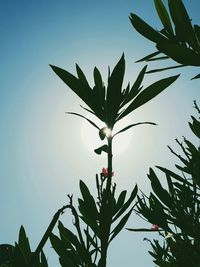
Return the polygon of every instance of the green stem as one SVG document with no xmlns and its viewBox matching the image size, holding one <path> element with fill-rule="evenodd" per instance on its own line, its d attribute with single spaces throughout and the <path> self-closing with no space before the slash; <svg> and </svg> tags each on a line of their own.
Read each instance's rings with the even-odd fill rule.
<svg viewBox="0 0 200 267">
<path fill-rule="evenodd" d="M 103 196 L 102 203 L 102 208 L 104 211 L 103 223 L 103 227 L 101 243 L 101 258 L 99 262 L 99 267 L 106 267 L 107 258 L 107 254 L 109 241 L 109 237 L 112 219 L 112 212 L 110 212 L 110 202 L 112 179 L 112 156 L 113 158 L 112 151 L 112 137 L 109 137 L 108 140 L 108 177 L 107 177 L 105 193 Z"/>
<path fill-rule="evenodd" d="M 44 246 L 52 232 L 54 227 L 58 220 L 60 215 L 64 212 L 65 209 L 70 207 L 70 205 L 65 205 L 67 206 L 64 206 L 58 210 L 55 214 L 46 231 L 40 242 L 35 251 L 31 259 L 31 263 L 34 263 L 37 258 L 42 250 Z"/>
</svg>

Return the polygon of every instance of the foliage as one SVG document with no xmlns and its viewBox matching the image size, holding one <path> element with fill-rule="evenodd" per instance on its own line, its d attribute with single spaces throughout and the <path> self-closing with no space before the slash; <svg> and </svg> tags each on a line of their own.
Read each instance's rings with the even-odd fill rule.
<svg viewBox="0 0 200 267">
<path fill-rule="evenodd" d="M 0 267 L 48 267 L 47 260 L 43 252 L 36 254 L 33 252 L 31 250 L 28 237 L 27 236 L 25 230 L 23 226 L 22 225 L 19 232 L 19 236 L 18 243 L 16 241 L 15 246 L 13 246 L 8 244 L 0 245 Z"/>
<path fill-rule="evenodd" d="M 165 175 L 168 187 L 168 189 L 165 189 L 160 182 L 160 180 L 154 170 L 150 169 L 148 177 L 150 180 L 153 191 L 148 198 L 143 194 L 140 198 L 138 195 L 137 213 L 141 215 L 151 223 L 159 225 L 160 229 L 159 231 L 160 235 L 164 237 L 163 245 L 160 245 L 159 241 L 155 240 L 151 243 L 153 251 L 150 251 L 151 256 L 152 255 L 157 266 L 163 267 L 168 266 L 178 267 L 187 266 L 195 267 L 200 266 L 200 163 L 200 147 L 197 147 L 184 137 L 184 144 L 177 141 L 183 153 L 183 156 L 176 153 L 170 148 L 171 152 L 178 157 L 182 164 L 180 165 L 176 165 L 176 169 L 182 173 L 182 174 L 177 173 L 162 167 L 157 167 Z M 192 116 L 192 122 L 189 123 L 190 128 L 197 139 L 200 139 L 200 118 L 196 118 Z M 195 107 L 200 115 L 200 111 L 195 102 Z M 133 231 L 138 229 L 128 229 Z"/>
<path fill-rule="evenodd" d="M 133 26 L 138 32 L 146 38 L 155 43 L 157 51 L 137 61 L 148 61 L 163 60 L 171 58 L 172 59 L 180 65 L 167 67 L 162 69 L 155 69 L 148 72 L 149 73 L 180 67 L 185 66 L 191 66 L 200 67 L 200 25 L 192 25 L 191 20 L 183 3 L 181 0 L 168 0 L 168 10 L 165 6 L 161 0 L 154 0 L 155 7 L 163 28 L 159 31 L 154 29 L 143 20 L 135 14 L 130 14 L 130 19 Z M 198 74 L 192 79 L 200 78 L 200 74 Z M 165 55 L 160 56 L 161 53 Z"/>
<path fill-rule="evenodd" d="M 129 83 L 123 90 L 123 82 L 125 71 L 125 60 L 123 54 L 119 61 L 114 68 L 110 75 L 110 69 L 108 75 L 107 88 L 106 88 L 99 70 L 95 67 L 93 72 L 94 78 L 94 86 L 91 88 L 83 72 L 80 67 L 76 64 L 77 77 L 76 77 L 67 71 L 56 66 L 50 65 L 55 73 L 62 79 L 67 86 L 79 96 L 90 109 L 80 106 L 91 113 L 107 125 L 105 126 L 112 130 L 116 122 L 122 119 L 136 109 L 149 101 L 160 93 L 176 80 L 179 76 L 174 76 L 163 79 L 160 80 L 143 89 L 142 83 L 147 66 L 143 68 L 132 85 Z M 70 112 L 70 114 L 77 115 L 86 119 L 95 127 L 99 130 L 101 129 L 93 122 L 80 114 Z"/>
<path fill-rule="evenodd" d="M 112 133 L 115 123 L 123 118 L 139 107 L 143 105 L 159 94 L 177 79 L 178 75 L 162 79 L 143 89 L 142 83 L 147 66 L 142 69 L 132 86 L 131 87 L 129 82 L 125 89 L 123 89 L 123 82 L 125 71 L 125 60 L 123 54 L 111 74 L 108 74 L 107 89 L 102 80 L 99 70 L 95 66 L 94 71 L 94 80 L 95 86 L 91 88 L 83 72 L 80 67 L 76 64 L 77 77 L 65 70 L 55 66 L 50 65 L 54 71 L 64 82 L 73 91 L 82 99 L 89 108 L 81 107 L 92 114 L 105 123 L 105 127 L 100 129 L 94 122 L 81 114 L 72 112 L 67 113 L 84 118 L 92 125 L 99 130 L 99 136 L 101 140 L 107 139 L 107 143 L 96 149 L 95 152 L 100 155 L 103 152 L 107 153 L 108 170 L 105 176 L 105 169 L 100 178 L 96 177 L 97 199 L 96 202 L 85 183 L 80 180 L 80 190 L 83 198 L 78 199 L 79 207 L 79 213 L 73 205 L 71 197 L 69 205 L 74 218 L 74 224 L 77 233 L 76 235 L 59 222 L 59 228 L 60 238 L 53 234 L 51 236 L 51 243 L 59 256 L 61 265 L 64 266 L 70 265 L 76 267 L 80 266 L 87 267 L 95 266 L 102 267 L 106 266 L 108 248 L 110 243 L 119 233 L 123 228 L 127 221 L 132 211 L 133 205 L 133 201 L 137 193 L 137 185 L 133 190 L 130 197 L 125 202 L 126 191 L 122 191 L 117 199 L 115 195 L 116 185 L 112 183 L 112 141 L 115 136 L 137 125 L 144 124 L 155 124 L 151 122 L 141 122 L 129 125 L 119 131 L 114 136 Z M 81 226 L 80 220 L 84 222 L 85 226 Z"/>
<path fill-rule="evenodd" d="M 80 180 L 80 189 L 82 197 L 78 199 L 79 206 L 77 211 L 72 202 L 72 196 L 69 196 L 70 200 L 69 208 L 71 209 L 74 220 L 74 224 L 77 234 L 75 234 L 67 228 L 66 229 L 60 220 L 58 226 L 60 237 L 52 234 L 50 239 L 53 247 L 59 256 L 61 266 L 68 266 L 75 267 L 82 266 L 89 267 L 102 266 L 102 262 L 101 253 L 104 246 L 108 247 L 110 243 L 122 229 L 127 221 L 133 210 L 133 201 L 137 193 L 137 187 L 136 185 L 128 199 L 126 199 L 126 191 L 122 191 L 118 197 L 115 196 L 116 185 L 113 185 L 108 195 L 105 186 L 106 177 L 102 174 L 100 176 L 96 175 L 96 184 L 98 191 L 98 202 L 96 203 L 88 188 L 84 182 Z"/>
</svg>

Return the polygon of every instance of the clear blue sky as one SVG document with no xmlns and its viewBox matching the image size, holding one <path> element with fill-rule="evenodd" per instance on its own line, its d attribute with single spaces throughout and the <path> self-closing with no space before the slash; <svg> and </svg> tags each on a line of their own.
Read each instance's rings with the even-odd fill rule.
<svg viewBox="0 0 200 267">
<path fill-rule="evenodd" d="M 13 243 L 17 240 L 19 227 L 23 224 L 30 239 L 32 249 L 34 250 L 47 227 L 53 215 L 67 200 L 67 194 L 73 193 L 75 197 L 79 195 L 78 186 L 79 179 L 83 179 L 94 193 L 94 177 L 106 164 L 106 158 L 99 157 L 85 148 L 80 135 L 81 120 L 66 115 L 64 111 L 80 111 L 79 105 L 80 101 L 53 73 L 48 64 L 58 65 L 74 73 L 75 69 L 75 62 L 79 64 L 92 82 L 92 71 L 94 66 L 98 66 L 106 79 L 107 65 L 112 68 L 124 51 L 127 64 L 126 81 L 134 81 L 138 73 L 145 64 L 137 64 L 133 62 L 154 50 L 154 46 L 138 34 L 132 27 L 128 18 L 130 12 L 136 13 L 154 26 L 159 28 L 160 24 L 155 12 L 152 0 L 84 0 L 70 0 L 66 1 L 40 0 L 29 1 L 25 0 L 0 0 L 0 30 L 1 34 L 0 51 L 0 120 L 1 124 L 0 139 L 0 175 L 1 179 L 0 194 L 0 243 Z M 150 166 L 161 165 L 172 167 L 174 158 L 167 149 L 168 144 L 175 147 L 174 137 L 190 136 L 187 123 L 191 114 L 195 114 L 192 107 L 194 98 L 200 103 L 199 81 L 188 80 L 199 71 L 192 68 L 186 70 L 181 70 L 182 75 L 178 81 L 155 99 L 137 111 L 129 118 L 132 122 L 145 121 L 149 120 L 158 123 L 157 127 L 146 126 L 134 129 L 131 146 L 124 153 L 114 159 L 115 180 L 118 185 L 118 190 L 126 189 L 130 190 L 137 182 L 142 190 L 148 192 L 149 186 L 146 175 Z M 134 234 L 124 231 L 114 242 L 110 250 L 108 267 L 115 267 L 139 265 L 153 267 L 152 259 L 148 254 L 149 244 L 143 241 L 144 234 Z M 199 16 L 200 4 L 198 0 L 184 0 L 186 5 L 195 23 L 199 24 Z M 49 260 L 49 267 L 58 267 L 56 258 L 48 242 L 46 249 L 46 254 Z M 162 77 L 179 73 L 178 69 L 177 71 L 146 76 L 145 85 Z M 129 227 L 151 226 L 133 215 L 128 223 Z M 70 225 L 71 219 L 70 214 L 66 213 L 62 217 L 63 224 Z"/>
</svg>

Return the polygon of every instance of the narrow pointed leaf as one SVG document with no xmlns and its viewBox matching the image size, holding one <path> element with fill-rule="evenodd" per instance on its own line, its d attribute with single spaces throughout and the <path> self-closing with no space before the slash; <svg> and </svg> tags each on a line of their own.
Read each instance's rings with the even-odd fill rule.
<svg viewBox="0 0 200 267">
<path fill-rule="evenodd" d="M 163 189 L 154 171 L 150 167 L 150 170 L 148 176 L 151 182 L 151 185 L 153 190 L 158 197 L 165 205 L 170 206 L 171 206 L 172 202 L 172 201 L 168 193 L 165 189 Z"/>
<path fill-rule="evenodd" d="M 107 124 L 109 128 L 112 128 L 115 120 L 115 118 L 119 110 L 119 106 L 121 102 L 121 94 L 123 81 L 124 77 L 125 69 L 125 64 L 124 53 L 114 68 L 114 69 L 108 79 L 107 93 L 106 97 L 107 117 L 108 120 L 106 124 Z"/>
<path fill-rule="evenodd" d="M 104 128 L 100 129 L 99 134 L 100 139 L 103 140 L 104 140 L 106 136 L 106 132 L 104 131 L 108 128 L 106 127 L 102 127 Z"/>
<path fill-rule="evenodd" d="M 80 65 L 76 64 L 76 69 L 78 77 L 83 87 L 89 90 L 91 90 L 88 82 L 83 72 L 79 66 Z"/>
<path fill-rule="evenodd" d="M 155 30 L 144 21 L 136 15 L 134 14 L 130 14 L 130 20 L 134 28 L 142 35 L 151 41 L 157 43 L 164 42 L 168 42 L 168 40 L 162 35 Z"/>
<path fill-rule="evenodd" d="M 194 30 L 199 43 L 200 46 L 200 26 L 198 25 L 194 25 Z"/>
<path fill-rule="evenodd" d="M 27 238 L 25 230 L 23 226 L 21 226 L 20 229 L 19 235 L 19 239 L 18 244 L 27 261 L 29 261 L 31 257 L 31 251 L 28 238 Z"/>
<path fill-rule="evenodd" d="M 175 75 L 177 76 L 174 76 L 162 79 L 152 84 L 142 91 L 131 103 L 123 113 L 119 116 L 118 120 L 119 120 L 127 115 L 131 112 L 149 101 L 159 94 L 165 89 L 173 83 L 179 76 L 180 75 Z"/>
<path fill-rule="evenodd" d="M 156 123 L 150 122 L 139 122 L 141 123 L 137 123 L 126 126 L 126 127 L 119 131 L 115 134 L 114 133 L 113 138 L 117 135 L 121 133 L 126 131 L 131 128 L 138 125 L 144 124 L 157 125 Z"/>
<path fill-rule="evenodd" d="M 157 49 L 161 52 L 165 54 L 177 62 L 184 65 L 199 66 L 200 66 L 200 54 L 195 53 L 194 51 L 181 45 L 175 44 L 171 44 L 163 43 L 157 45 Z"/>
<path fill-rule="evenodd" d="M 180 0 L 175 0 L 177 1 L 171 0 L 168 1 L 171 17 L 175 25 L 176 32 L 178 37 L 180 37 L 180 41 L 186 42 L 190 44 L 195 50 L 199 48 L 197 42 L 193 27 L 192 26 L 191 21 L 188 14 L 186 9 L 182 1 Z"/>
<path fill-rule="evenodd" d="M 199 121 L 194 117 L 192 115 L 192 121 L 193 119 L 192 123 L 189 123 L 189 125 L 194 134 L 200 139 L 200 121 Z"/>
<path fill-rule="evenodd" d="M 106 145 L 104 145 L 94 150 L 95 153 L 99 155 L 103 152 L 108 153 L 108 146 Z"/>
<path fill-rule="evenodd" d="M 191 80 L 198 79 L 200 78 L 200 72 L 198 75 L 194 76 Z"/>
<path fill-rule="evenodd" d="M 159 230 L 155 230 L 143 228 L 134 229 L 130 228 L 125 228 L 129 231 L 138 232 L 154 232 L 155 233 L 157 231 L 161 231 Z"/>
<path fill-rule="evenodd" d="M 124 204 L 117 214 L 116 214 L 112 220 L 113 222 L 119 218 L 129 207 L 131 205 L 137 194 L 138 189 L 137 185 L 136 185 L 133 190 L 129 198 Z"/>
<path fill-rule="evenodd" d="M 91 120 L 80 114 L 72 112 L 67 112 L 65 113 L 70 114 L 78 116 L 84 118 L 86 120 L 93 126 L 99 130 L 101 129 L 93 122 Z"/>
<path fill-rule="evenodd" d="M 158 51 L 155 52 L 150 54 L 146 56 L 139 60 L 135 61 L 135 63 L 144 62 L 142 61 L 147 61 L 152 58 L 153 58 L 159 54 L 161 53 Z"/>
<path fill-rule="evenodd" d="M 162 23 L 164 27 L 169 34 L 173 35 L 173 29 L 171 23 L 170 18 L 166 9 L 162 1 L 163 0 L 154 0 L 154 2 L 157 12 Z"/>
<path fill-rule="evenodd" d="M 115 214 L 121 209 L 124 203 L 127 192 L 126 190 L 125 190 L 121 192 L 118 198 L 115 209 Z"/>
<path fill-rule="evenodd" d="M 91 90 L 88 88 L 83 88 L 83 87 L 78 78 L 77 78 L 73 75 L 67 71 L 56 66 L 50 65 L 53 70 L 63 81 L 66 84 L 86 103 L 89 107 L 93 109 L 94 105 L 92 99 L 92 90 Z"/>
<path fill-rule="evenodd" d="M 138 76 L 136 80 L 131 88 L 129 93 L 128 93 L 126 97 L 120 106 L 120 108 L 121 108 L 129 102 L 141 91 L 141 87 L 140 87 L 144 77 L 147 67 L 147 64 L 141 71 Z"/>
<path fill-rule="evenodd" d="M 177 66 L 165 67 L 167 68 L 154 69 L 146 72 L 147 74 L 159 72 L 172 69 L 183 67 L 185 67 L 185 65 L 175 65 Z"/>
<path fill-rule="evenodd" d="M 123 228 L 126 223 L 128 220 L 132 212 L 132 208 L 120 221 L 117 225 L 113 230 L 111 233 L 112 235 L 109 241 L 110 242 L 114 239 Z"/>
</svg>

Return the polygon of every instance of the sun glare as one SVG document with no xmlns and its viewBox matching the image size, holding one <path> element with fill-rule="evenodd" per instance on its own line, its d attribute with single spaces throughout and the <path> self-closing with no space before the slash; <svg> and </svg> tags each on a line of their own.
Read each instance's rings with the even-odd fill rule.
<svg viewBox="0 0 200 267">
<path fill-rule="evenodd" d="M 99 147 L 105 144 L 106 144 L 106 140 L 101 140 L 98 133 L 98 130 L 91 125 L 85 120 L 83 120 L 81 126 L 81 138 L 84 145 L 90 152 Z M 131 129 L 123 133 L 121 133 L 113 138 L 113 152 L 114 156 L 117 156 L 122 153 L 127 149 L 131 142 L 132 136 L 132 131 Z M 113 135 L 123 128 L 131 124 L 131 122 L 128 118 L 124 118 L 122 122 L 121 121 L 115 125 L 113 132 L 109 128 L 105 128 L 104 132 L 107 137 Z M 92 119 L 97 125 L 103 128 L 105 125 L 100 124 L 98 120 Z"/>
</svg>

